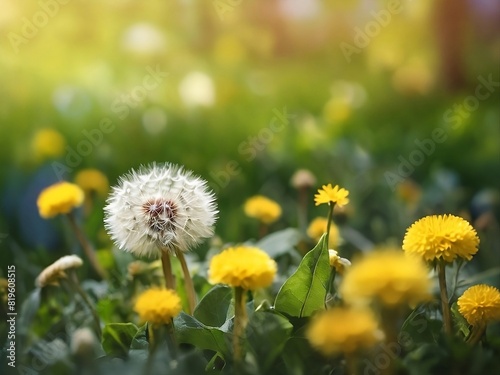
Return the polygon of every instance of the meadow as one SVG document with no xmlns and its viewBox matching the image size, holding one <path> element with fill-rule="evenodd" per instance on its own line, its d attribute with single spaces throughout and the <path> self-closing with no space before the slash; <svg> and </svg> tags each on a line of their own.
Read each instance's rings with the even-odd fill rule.
<svg viewBox="0 0 500 375">
<path fill-rule="evenodd" d="M 496 2 L 451 1 L 236 1 L 228 0 L 168 2 L 45 0 L 30 4 L 4 0 L 0 17 L 0 166 L 0 316 L 1 374 L 66 374 L 493 374 L 500 370 L 500 88 L 500 35 L 497 21 L 500 9 Z"/>
</svg>

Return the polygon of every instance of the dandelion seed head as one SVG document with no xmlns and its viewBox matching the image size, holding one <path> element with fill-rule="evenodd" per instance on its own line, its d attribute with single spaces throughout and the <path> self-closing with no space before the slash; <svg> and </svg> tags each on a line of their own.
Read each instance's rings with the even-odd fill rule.
<svg viewBox="0 0 500 375">
<path fill-rule="evenodd" d="M 114 186 L 105 208 L 105 227 L 113 240 L 119 248 L 134 253 L 135 255 L 148 257 L 159 256 L 162 249 L 169 251 L 176 249 L 186 251 L 198 244 L 204 239 L 212 236 L 217 213 L 214 194 L 208 189 L 206 181 L 179 166 L 167 163 L 168 164 L 155 164 L 132 171 L 120 178 L 118 185 Z"/>
</svg>

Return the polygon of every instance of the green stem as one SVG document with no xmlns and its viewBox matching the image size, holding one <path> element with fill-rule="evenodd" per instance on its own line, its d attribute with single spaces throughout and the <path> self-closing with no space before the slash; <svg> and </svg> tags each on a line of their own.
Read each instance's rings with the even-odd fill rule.
<svg viewBox="0 0 500 375">
<path fill-rule="evenodd" d="M 183 252 L 176 248 L 176 254 L 180 262 L 184 277 L 184 283 L 185 289 L 187 296 L 189 308 L 189 312 L 192 316 L 196 305 L 196 294 L 191 276 L 190 275 L 189 271 Z"/>
<path fill-rule="evenodd" d="M 245 303 L 246 297 L 246 290 L 240 287 L 234 287 L 235 308 L 235 312 L 233 334 L 233 351 L 236 373 L 240 372 L 242 364 L 244 357 L 244 351 L 242 345 L 244 341 L 245 330 L 248 320 Z"/>
<path fill-rule="evenodd" d="M 351 353 L 352 354 L 348 354 L 345 356 L 346 366 L 346 373 L 349 375 L 356 375 L 357 373 L 357 359 L 356 355 Z"/>
<path fill-rule="evenodd" d="M 326 244 L 328 250 L 329 248 L 329 243 L 330 231 L 333 218 L 333 212 L 335 204 L 336 203 L 330 202 L 329 205 L 329 210 L 327 222 L 326 235 Z"/>
<path fill-rule="evenodd" d="M 162 267 L 165 279 L 165 285 L 167 289 L 175 290 L 175 281 L 174 276 L 172 272 L 172 268 L 170 256 L 169 252 L 165 249 L 161 249 L 161 255 Z"/>
<path fill-rule="evenodd" d="M 302 233 L 306 233 L 307 227 L 307 212 L 309 195 L 308 194 L 308 188 L 306 187 L 301 187 L 299 190 L 299 194 L 298 217 L 298 222 L 299 228 Z"/>
<path fill-rule="evenodd" d="M 335 267 L 331 267 L 328 284 L 327 288 L 328 288 L 325 299 L 325 308 L 327 308 L 333 304 L 336 292 L 335 290 L 335 286 L 334 282 L 335 282 L 336 271 Z"/>
<path fill-rule="evenodd" d="M 101 338 L 102 334 L 99 317 L 92 304 L 88 296 L 85 292 L 81 287 L 78 280 L 75 270 L 71 269 L 73 270 L 69 270 L 69 274 L 67 279 L 65 279 L 69 285 L 71 290 L 75 292 L 81 297 L 85 304 L 89 309 L 94 320 L 98 337 Z"/>
<path fill-rule="evenodd" d="M 484 334 L 486 330 L 486 324 L 482 323 L 473 326 L 471 333 L 469 337 L 466 341 L 468 344 L 474 345 L 478 343 L 480 341 Z"/>
<path fill-rule="evenodd" d="M 177 343 L 175 337 L 173 320 L 171 319 L 170 323 L 165 325 L 166 331 L 166 337 L 167 345 L 171 359 L 173 360 L 177 359 L 178 353 L 177 347 Z"/>
<path fill-rule="evenodd" d="M 268 233 L 269 227 L 268 225 L 262 222 L 260 222 L 259 225 L 259 239 L 261 239 Z"/>
<path fill-rule="evenodd" d="M 101 266 L 98 261 L 94 250 L 92 246 L 88 240 L 83 232 L 78 225 L 75 218 L 74 214 L 71 212 L 66 215 L 69 221 L 70 225 L 78 240 L 81 245 L 84 252 L 90 263 L 98 275 L 103 279 L 107 279 L 107 274 L 105 270 Z"/>
<path fill-rule="evenodd" d="M 452 335 L 452 327 L 451 314 L 449 304 L 447 289 L 445 268 L 446 266 L 443 261 L 439 261 L 437 265 L 438 269 L 438 276 L 440 291 L 441 302 L 443 318 L 444 330 L 447 335 Z"/>
</svg>

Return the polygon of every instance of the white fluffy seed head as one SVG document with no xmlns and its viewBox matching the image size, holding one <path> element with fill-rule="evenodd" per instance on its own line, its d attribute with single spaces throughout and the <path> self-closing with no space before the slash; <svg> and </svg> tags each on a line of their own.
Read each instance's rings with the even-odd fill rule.
<svg viewBox="0 0 500 375">
<path fill-rule="evenodd" d="M 120 249 L 131 252 L 138 256 L 154 257 L 160 255 L 162 250 L 173 252 L 175 248 L 186 252 L 204 239 L 213 236 L 213 229 L 217 216 L 217 210 L 214 193 L 208 189 L 206 181 L 177 165 L 167 163 L 165 164 L 154 164 L 141 168 L 137 171 L 133 170 L 120 178 L 118 185 L 113 188 L 105 207 L 105 226 L 112 239 Z"/>
</svg>

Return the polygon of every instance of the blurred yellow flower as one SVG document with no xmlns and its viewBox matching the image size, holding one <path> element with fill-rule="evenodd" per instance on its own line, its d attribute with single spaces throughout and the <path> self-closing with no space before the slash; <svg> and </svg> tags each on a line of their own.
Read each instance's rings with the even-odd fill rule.
<svg viewBox="0 0 500 375">
<path fill-rule="evenodd" d="M 66 142 L 63 136 L 57 131 L 53 129 L 48 128 L 44 128 L 36 132 L 32 140 L 31 146 L 34 156 L 37 161 L 42 161 L 46 159 L 55 158 L 59 157 L 64 153 Z"/>
<path fill-rule="evenodd" d="M 351 266 L 351 262 L 347 259 L 339 256 L 337 251 L 330 248 L 329 253 L 329 260 L 330 266 L 335 268 L 337 273 L 341 275 L 343 275 L 346 268 L 350 267 Z"/>
<path fill-rule="evenodd" d="M 343 188 L 341 188 L 337 185 L 334 187 L 330 184 L 326 185 L 323 185 L 321 189 L 318 189 L 318 193 L 316 194 L 314 199 L 315 201 L 315 205 L 317 206 L 324 203 L 328 203 L 329 204 L 334 203 L 341 207 L 348 204 L 350 200 L 346 197 L 349 195 L 349 191 Z"/>
<path fill-rule="evenodd" d="M 343 122 L 348 119 L 351 115 L 352 111 L 352 107 L 348 100 L 341 98 L 331 98 L 325 105 L 323 111 L 323 115 L 326 121 L 333 123 L 339 123 Z"/>
<path fill-rule="evenodd" d="M 247 54 L 245 46 L 242 43 L 235 35 L 231 34 L 226 34 L 228 35 L 223 35 L 216 40 L 213 53 L 215 59 L 219 64 L 233 66 L 240 64 L 245 59 Z"/>
<path fill-rule="evenodd" d="M 473 255 L 478 251 L 479 239 L 473 227 L 463 218 L 452 215 L 434 215 L 425 217 L 417 221 L 408 228 L 403 241 L 403 250 L 409 254 L 421 257 L 426 261 L 430 261 L 442 259 L 446 262 L 452 262 L 458 257 L 471 261 Z"/>
<path fill-rule="evenodd" d="M 84 264 L 81 258 L 75 255 L 70 255 L 68 256 L 64 256 L 60 258 L 49 266 L 44 269 L 35 280 L 35 285 L 40 288 L 44 287 L 48 285 L 58 285 L 58 281 L 62 278 L 66 277 L 65 271 L 69 269 L 80 267 Z"/>
<path fill-rule="evenodd" d="M 479 323 L 488 323 L 489 321 L 500 320 L 500 291 L 495 287 L 483 284 L 475 285 L 467 289 L 457 301 L 459 311 L 464 317 L 470 325 L 475 325 Z"/>
<path fill-rule="evenodd" d="M 106 197 L 109 189 L 109 183 L 107 177 L 100 170 L 90 168 L 79 171 L 75 177 L 75 183 L 82 188 L 86 195 L 90 195 L 95 193 L 102 197 Z"/>
<path fill-rule="evenodd" d="M 151 288 L 139 295 L 134 306 L 134 311 L 138 313 L 140 320 L 144 322 L 148 322 L 154 325 L 170 324 L 172 319 L 179 314 L 182 309 L 180 298 L 175 291 L 169 289 Z"/>
<path fill-rule="evenodd" d="M 63 181 L 54 184 L 44 189 L 39 195 L 37 200 L 37 204 L 40 216 L 47 219 L 60 214 L 66 214 L 70 212 L 75 208 L 81 206 L 84 200 L 84 191 L 77 185 Z"/>
<path fill-rule="evenodd" d="M 307 229 L 307 235 L 314 240 L 318 241 L 324 233 L 326 233 L 328 221 L 326 218 L 321 217 L 317 217 L 312 220 Z M 335 248 L 339 245 L 340 239 L 339 231 L 337 226 L 332 222 L 330 226 L 329 242 L 328 247 L 331 248 Z"/>
<path fill-rule="evenodd" d="M 247 290 L 253 290 L 269 286 L 273 281 L 277 270 L 277 266 L 275 261 L 269 257 L 269 255 L 260 249 L 254 247 L 240 246 L 227 249 L 212 258 L 209 269 L 209 282 L 213 284 L 220 283 L 226 284 L 235 287 L 240 287 Z"/>
<path fill-rule="evenodd" d="M 245 202 L 244 207 L 244 211 L 247 216 L 257 219 L 265 224 L 270 224 L 274 222 L 280 218 L 282 211 L 280 206 L 277 202 L 261 195 L 257 195 L 250 198 Z"/>
<path fill-rule="evenodd" d="M 313 347 L 326 356 L 331 356 L 338 353 L 350 354 L 359 350 L 370 348 L 383 339 L 383 332 L 378 328 L 378 324 L 372 312 L 364 309 L 342 308 L 334 308 L 314 316 L 306 333 L 307 338 Z"/>
<path fill-rule="evenodd" d="M 414 182 L 410 180 L 406 179 L 397 185 L 396 189 L 396 193 L 400 199 L 409 205 L 415 205 L 420 199 L 422 194 L 422 190 L 419 185 Z"/>
<path fill-rule="evenodd" d="M 365 304 L 374 299 L 379 301 L 386 305 L 393 306 L 407 303 L 411 305 L 427 300 L 431 297 L 431 283 L 426 265 L 420 259 L 408 256 L 404 252 L 391 249 L 371 252 L 351 266 L 346 272 L 339 291 L 346 302 Z"/>
</svg>

